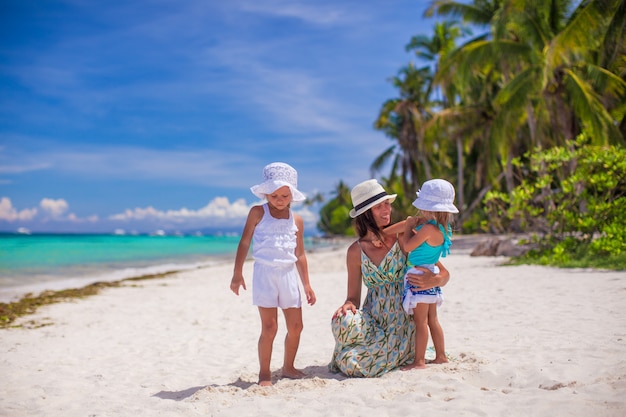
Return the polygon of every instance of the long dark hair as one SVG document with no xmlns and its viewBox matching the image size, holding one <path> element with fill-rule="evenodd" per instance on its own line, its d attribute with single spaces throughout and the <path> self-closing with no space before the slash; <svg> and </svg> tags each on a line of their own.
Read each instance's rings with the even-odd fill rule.
<svg viewBox="0 0 626 417">
<path fill-rule="evenodd" d="M 367 233 L 368 231 L 372 231 L 375 235 L 380 241 L 385 242 L 384 236 L 382 231 L 383 230 L 379 228 L 371 211 L 371 208 L 366 211 L 354 219 L 354 228 L 359 238 L 363 238 Z"/>
</svg>

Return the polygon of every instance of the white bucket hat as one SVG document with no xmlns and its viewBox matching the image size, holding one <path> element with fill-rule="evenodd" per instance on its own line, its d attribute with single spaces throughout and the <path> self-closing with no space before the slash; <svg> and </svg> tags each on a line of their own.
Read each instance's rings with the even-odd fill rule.
<svg viewBox="0 0 626 417">
<path fill-rule="evenodd" d="M 442 179 L 434 179 L 425 182 L 417 193 L 417 199 L 412 203 L 417 209 L 435 212 L 442 212 L 457 213 L 459 212 L 453 203 L 455 196 L 455 191 L 453 185 L 447 181 Z"/>
<path fill-rule="evenodd" d="M 304 201 L 306 198 L 304 194 L 297 190 L 297 171 L 288 164 L 280 162 L 275 162 L 265 166 L 263 170 L 263 182 L 250 188 L 254 195 L 261 199 L 265 199 L 267 194 L 271 194 L 278 189 L 284 186 L 289 186 L 292 196 L 292 200 L 295 202 Z"/>
<path fill-rule="evenodd" d="M 355 218 L 369 209 L 383 201 L 388 200 L 392 203 L 396 198 L 397 194 L 390 195 L 386 193 L 383 187 L 378 183 L 376 179 L 372 179 L 363 182 L 355 186 L 351 191 L 351 197 L 354 208 L 350 210 L 349 214 L 351 218 Z"/>
</svg>

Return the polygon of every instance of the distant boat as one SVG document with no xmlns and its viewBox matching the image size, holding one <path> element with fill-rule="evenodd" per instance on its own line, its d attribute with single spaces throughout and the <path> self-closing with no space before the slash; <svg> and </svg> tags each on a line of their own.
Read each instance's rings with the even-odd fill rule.
<svg viewBox="0 0 626 417">
<path fill-rule="evenodd" d="M 153 233 L 154 236 L 164 236 L 166 235 L 165 231 L 161 230 L 158 230 Z"/>
<path fill-rule="evenodd" d="M 17 233 L 20 234 L 30 235 L 31 233 L 32 232 L 28 229 L 24 227 L 20 227 L 17 229 Z"/>
<path fill-rule="evenodd" d="M 124 229 L 115 229 L 114 234 L 115 235 L 125 235 L 126 233 Z"/>
</svg>

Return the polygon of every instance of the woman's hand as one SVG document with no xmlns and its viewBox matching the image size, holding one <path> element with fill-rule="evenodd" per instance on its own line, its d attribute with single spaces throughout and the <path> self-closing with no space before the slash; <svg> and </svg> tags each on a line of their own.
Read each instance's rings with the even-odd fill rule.
<svg viewBox="0 0 626 417">
<path fill-rule="evenodd" d="M 349 311 L 351 311 L 354 315 L 357 311 L 357 307 L 354 304 L 354 303 L 350 301 L 346 301 L 339 309 L 337 309 L 332 318 L 334 319 L 338 317 L 340 317 L 344 315 Z"/>
<path fill-rule="evenodd" d="M 427 290 L 441 285 L 441 277 L 428 269 L 420 267 L 414 267 L 424 273 L 422 274 L 417 274 L 409 272 L 407 274 L 407 279 L 410 284 L 419 288 L 419 290 Z"/>
</svg>

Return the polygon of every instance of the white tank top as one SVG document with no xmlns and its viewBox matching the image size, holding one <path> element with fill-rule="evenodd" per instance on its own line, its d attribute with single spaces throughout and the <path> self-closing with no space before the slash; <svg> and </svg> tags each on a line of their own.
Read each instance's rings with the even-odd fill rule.
<svg viewBox="0 0 626 417">
<path fill-rule="evenodd" d="M 296 262 L 295 250 L 297 243 L 296 238 L 297 228 L 291 210 L 289 210 L 289 219 L 276 219 L 270 213 L 267 203 L 263 205 L 264 211 L 264 215 L 260 222 L 256 225 L 253 237 L 253 258 L 260 263 L 279 266 L 284 265 L 291 265 Z"/>
</svg>

